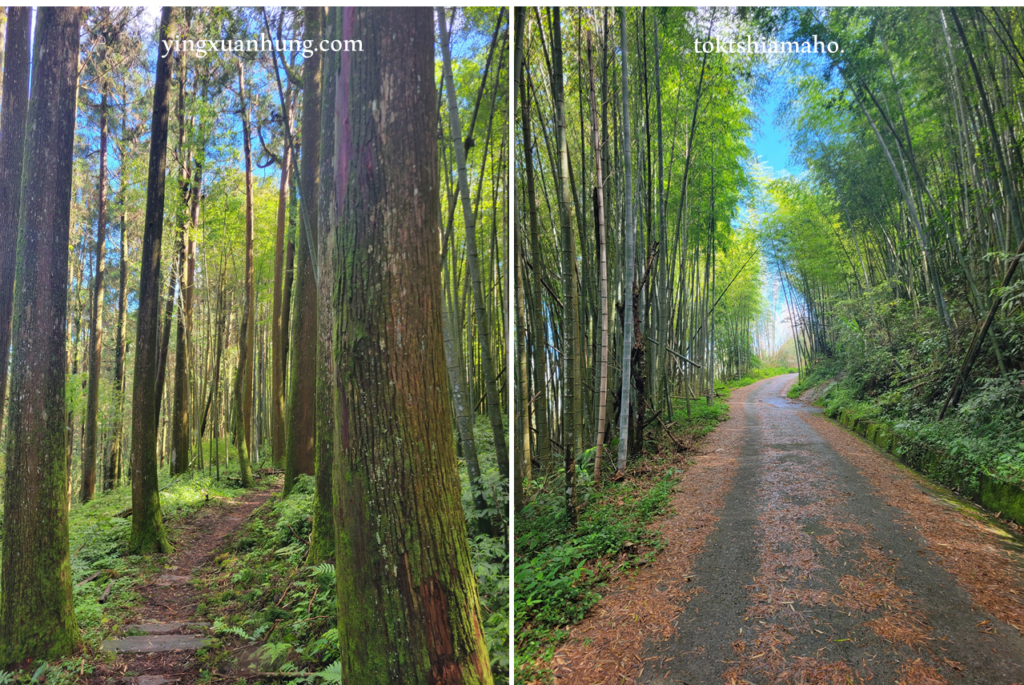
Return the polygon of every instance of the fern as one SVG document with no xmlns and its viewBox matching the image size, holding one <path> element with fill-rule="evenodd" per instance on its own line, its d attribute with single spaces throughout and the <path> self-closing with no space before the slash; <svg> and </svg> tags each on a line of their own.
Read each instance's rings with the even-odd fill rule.
<svg viewBox="0 0 1024 685">
<path fill-rule="evenodd" d="M 266 666 L 271 667 L 282 657 L 287 655 L 292 649 L 291 643 L 267 643 L 259 649 L 259 655 Z M 294 670 L 294 665 L 289 664 Z"/>
<path fill-rule="evenodd" d="M 314 576 L 328 575 L 333 578 L 335 575 L 335 565 L 325 562 L 315 567 L 311 567 L 312 575 Z"/>
<path fill-rule="evenodd" d="M 326 683 L 342 683 L 342 667 L 339 659 L 324 669 L 315 673 L 314 676 Z"/>
<path fill-rule="evenodd" d="M 237 626 L 232 626 L 225 624 L 221 618 L 217 618 L 214 623 L 211 629 L 215 634 L 229 634 L 234 635 L 248 641 L 252 641 L 254 638 Z"/>
<path fill-rule="evenodd" d="M 304 551 L 306 547 L 303 543 L 294 543 L 275 550 L 275 555 L 285 557 Z"/>
</svg>

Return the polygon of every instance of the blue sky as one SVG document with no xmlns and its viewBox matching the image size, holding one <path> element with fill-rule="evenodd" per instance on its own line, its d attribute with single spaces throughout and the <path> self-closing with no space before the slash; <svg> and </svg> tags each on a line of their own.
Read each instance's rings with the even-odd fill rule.
<svg viewBox="0 0 1024 685">
<path fill-rule="evenodd" d="M 784 97 L 788 97 L 788 89 L 783 87 L 782 81 L 785 77 L 780 73 L 776 73 L 768 87 L 768 96 L 751 102 L 752 108 L 759 120 L 758 125 L 747 141 L 748 147 L 765 167 L 770 167 L 772 177 L 787 174 L 799 175 L 807 170 L 798 161 L 790 159 L 790 142 L 786 137 L 785 129 L 775 124 L 776 113 Z M 763 293 L 770 309 L 774 314 L 776 329 L 775 344 L 776 348 L 780 346 L 791 336 L 786 305 L 778 286 L 777 276 L 772 265 L 765 264 L 765 284 Z"/>
</svg>

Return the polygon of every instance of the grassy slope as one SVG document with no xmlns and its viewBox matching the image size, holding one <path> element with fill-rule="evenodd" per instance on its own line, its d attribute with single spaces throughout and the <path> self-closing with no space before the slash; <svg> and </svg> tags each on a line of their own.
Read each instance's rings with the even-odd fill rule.
<svg viewBox="0 0 1024 685">
<path fill-rule="evenodd" d="M 928 475 L 970 497 L 975 496 L 980 485 L 979 477 L 985 473 L 997 482 L 1024 488 L 1024 430 L 1020 420 L 1024 415 L 1024 379 L 1012 374 L 999 378 L 977 381 L 966 398 L 939 423 L 936 416 L 946 392 L 931 391 L 932 398 L 923 404 L 915 391 L 923 384 L 894 383 L 881 387 L 871 383 L 864 373 L 849 372 L 840 359 L 822 361 L 807 371 L 801 381 L 790 389 L 789 396 L 795 398 L 811 388 L 828 384 L 816 402 L 824 407 L 826 415 L 836 417 L 844 409 L 856 418 L 892 424 L 901 436 L 900 453 L 904 455 L 934 450 L 950 456 L 928 468 Z"/>
</svg>

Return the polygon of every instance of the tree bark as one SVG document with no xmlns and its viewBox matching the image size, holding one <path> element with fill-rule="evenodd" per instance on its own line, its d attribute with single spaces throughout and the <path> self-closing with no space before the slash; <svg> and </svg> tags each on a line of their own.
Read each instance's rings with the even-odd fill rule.
<svg viewBox="0 0 1024 685">
<path fill-rule="evenodd" d="M 335 481 L 337 570 L 343 682 L 361 684 L 492 683 L 461 505 L 442 340 L 439 238 L 439 188 L 433 28 L 429 9 L 330 9 L 333 16 L 343 13 L 342 40 L 357 35 L 370 45 L 357 58 L 341 52 L 339 72 L 324 75 L 337 81 L 335 171 L 330 189 L 339 212 L 334 247 L 337 473 Z"/>
<path fill-rule="evenodd" d="M 493 531 L 487 516 L 483 513 L 488 507 L 483 491 L 480 468 L 474 433 L 474 419 L 466 386 L 464 373 L 465 363 L 460 342 L 458 327 L 455 322 L 454 299 L 451 293 L 448 264 L 443 267 L 444 275 L 444 287 L 442 313 L 445 358 L 450 386 L 456 425 L 459 436 L 462 460 L 465 462 L 472 495 L 477 513 L 477 529 L 482 534 L 492 535 Z M 443 17 L 439 17 L 439 21 L 444 21 Z"/>
<path fill-rule="evenodd" d="M 164 213 L 166 158 L 171 72 L 171 62 L 169 56 L 158 56 L 153 104 L 145 222 L 138 302 L 137 327 L 132 416 L 132 532 L 128 550 L 135 554 L 172 551 L 163 527 L 159 496 L 157 465 L 158 402 L 156 382 L 157 352 L 157 337 L 159 330 L 158 304 L 160 280 L 160 261 Z M 162 12 L 159 36 L 168 40 L 174 31 L 173 8 L 165 7 Z"/>
<path fill-rule="evenodd" d="M 30 45 L 30 27 L 31 7 L 11 7 L 8 12 L 7 32 L 5 40 L 5 60 L 3 66 L 3 95 L 0 113 L 0 224 L 0 429 L 3 424 L 11 338 L 16 250 L 17 244 L 25 126 L 29 99 Z"/>
<path fill-rule="evenodd" d="M 36 17 L 32 95 L 27 119 L 17 262 L 10 407 L 6 451 L 0 609 L 0 667 L 7 668 L 25 659 L 56 660 L 71 654 L 81 642 L 72 599 L 67 493 L 69 474 L 65 454 L 66 329 L 69 237 L 81 9 L 42 7 Z"/>
<path fill-rule="evenodd" d="M 321 154 L 319 158 L 315 205 L 310 204 L 311 234 L 316 246 L 317 304 L 316 392 L 315 403 L 316 427 L 316 492 L 314 500 L 313 543 L 312 557 L 334 560 L 334 542 L 335 538 L 333 489 L 335 477 L 334 369 L 333 314 L 333 234 L 336 221 L 336 209 L 330 183 L 335 177 L 334 154 Z M 335 150 L 335 104 L 340 53 L 330 52 L 325 56 L 320 74 L 321 92 L 319 102 L 320 116 L 319 149 L 325 151 Z M 317 15 L 324 21 L 321 32 L 326 40 L 341 39 L 339 21 L 327 21 L 322 8 Z M 316 122 L 304 120 L 303 126 L 313 126 Z M 325 178 L 328 184 L 320 183 Z"/>
<path fill-rule="evenodd" d="M 178 276 L 182 268 L 182 250 L 176 250 L 174 263 L 168 275 L 168 286 L 163 311 L 161 332 L 158 344 L 158 364 L 156 385 L 157 389 L 157 400 L 155 413 L 159 421 L 163 401 L 166 375 L 166 365 L 168 356 L 171 331 L 175 306 L 177 297 L 178 282 Z"/>
</svg>

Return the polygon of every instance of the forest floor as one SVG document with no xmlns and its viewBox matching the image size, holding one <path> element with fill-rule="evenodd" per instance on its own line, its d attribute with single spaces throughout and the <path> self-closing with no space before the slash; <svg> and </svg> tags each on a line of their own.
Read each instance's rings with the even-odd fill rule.
<svg viewBox="0 0 1024 685">
<path fill-rule="evenodd" d="M 552 660 L 555 684 L 862 683 L 867 681 L 911 685 L 954 683 L 1006 685 L 1024 682 L 1024 543 L 994 517 L 891 460 L 873 446 L 822 417 L 819 410 L 783 396 L 796 377 L 788 374 L 733 391 L 730 418 L 715 430 L 685 472 L 670 504 L 674 514 L 657 523 L 665 546 L 652 563 L 609 583 L 602 600 L 573 629 Z"/>
<path fill-rule="evenodd" d="M 179 520 L 168 532 L 175 550 L 163 559 L 163 563 L 135 588 L 142 601 L 132 613 L 129 625 L 159 624 L 182 627 L 176 631 L 184 634 L 203 633 L 204 619 L 195 615 L 195 609 L 207 598 L 203 580 L 218 551 L 230 543 L 252 512 L 281 491 L 281 484 L 279 478 L 269 489 L 242 491 L 238 497 L 203 508 L 193 516 Z M 194 650 L 118 653 L 115 660 L 96 669 L 88 683 L 138 683 L 140 676 L 161 676 L 169 682 L 194 683 L 200 678 L 200 668 Z"/>
</svg>

